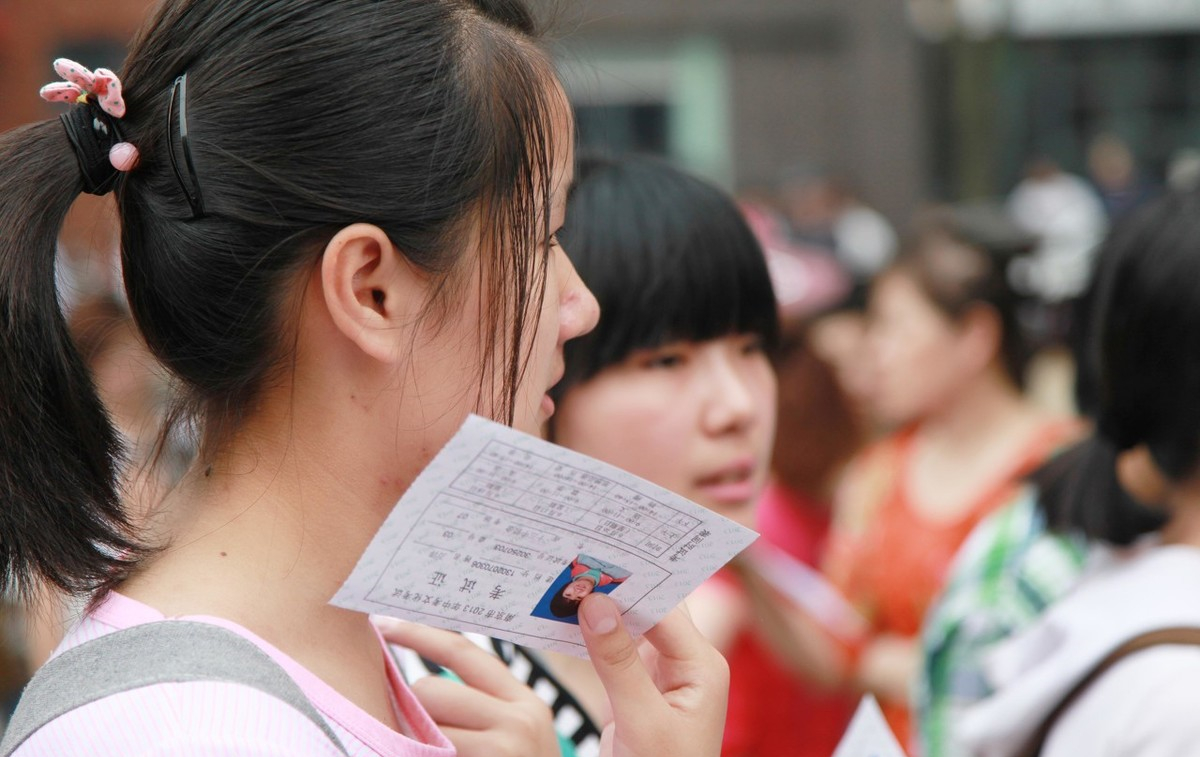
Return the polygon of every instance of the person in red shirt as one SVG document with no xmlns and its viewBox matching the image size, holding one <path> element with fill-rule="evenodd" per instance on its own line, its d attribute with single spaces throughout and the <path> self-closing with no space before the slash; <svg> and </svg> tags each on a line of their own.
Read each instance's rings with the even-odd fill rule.
<svg viewBox="0 0 1200 757">
<path fill-rule="evenodd" d="M 755 525 L 763 541 L 799 563 L 818 569 L 824 559 L 832 523 L 832 496 L 836 480 L 863 440 L 863 423 L 829 363 L 818 351 L 810 332 L 821 327 L 821 318 L 805 313 L 802 317 L 789 317 L 788 308 L 780 307 L 785 320 L 781 343 L 773 360 L 779 379 L 778 421 L 769 480 L 756 506 Z M 805 665 L 792 665 L 781 652 L 796 643 L 795 620 L 778 630 L 792 639 L 774 639 L 766 629 L 747 628 L 725 653 L 733 674 L 724 744 L 729 754 L 788 754 L 798 757 L 829 757 L 840 742 L 858 699 L 854 693 L 838 689 L 836 681 L 817 681 Z M 769 605 L 779 606 L 783 598 L 752 571 L 742 571 L 733 581 L 745 592 L 755 613 L 766 618 Z"/>
</svg>

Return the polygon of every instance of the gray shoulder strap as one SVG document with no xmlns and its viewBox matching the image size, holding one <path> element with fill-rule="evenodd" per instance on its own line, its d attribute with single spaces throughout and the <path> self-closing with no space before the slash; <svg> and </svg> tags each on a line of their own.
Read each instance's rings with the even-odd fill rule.
<svg viewBox="0 0 1200 757">
<path fill-rule="evenodd" d="M 252 642 L 224 628 L 197 621 L 169 621 L 144 624 L 117 631 L 70 649 L 45 664 L 27 686 L 0 744 L 0 757 L 9 757 L 21 744 L 42 727 L 70 711 L 112 695 L 160 683 L 200 681 L 230 682 L 249 686 L 286 702 L 318 726 L 342 754 L 348 754 L 332 730 L 288 673 Z"/>
</svg>

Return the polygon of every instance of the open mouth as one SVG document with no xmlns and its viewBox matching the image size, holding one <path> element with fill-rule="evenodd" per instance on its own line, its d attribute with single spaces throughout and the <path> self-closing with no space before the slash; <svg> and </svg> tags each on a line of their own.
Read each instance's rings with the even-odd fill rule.
<svg viewBox="0 0 1200 757">
<path fill-rule="evenodd" d="M 708 487 L 732 485 L 747 482 L 751 478 L 753 470 L 750 466 L 745 466 L 727 470 L 719 474 L 702 479 L 699 482 L 702 487 Z"/>
<path fill-rule="evenodd" d="M 757 496 L 756 468 L 752 459 L 747 459 L 728 466 L 713 474 L 697 480 L 697 491 L 702 503 L 706 502 L 712 505 L 742 505 L 752 500 Z"/>
</svg>

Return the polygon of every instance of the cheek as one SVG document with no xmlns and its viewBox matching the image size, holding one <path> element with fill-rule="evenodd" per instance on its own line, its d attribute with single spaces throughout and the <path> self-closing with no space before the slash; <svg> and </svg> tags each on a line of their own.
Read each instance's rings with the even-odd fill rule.
<svg viewBox="0 0 1200 757">
<path fill-rule="evenodd" d="M 549 282 L 541 302 L 541 310 L 533 310 L 538 301 L 531 301 L 525 316 L 524 326 L 525 330 L 521 347 L 521 358 L 528 363 L 522 380 L 531 385 L 548 379 L 548 370 L 555 354 L 559 322 L 559 297 L 553 282 Z M 538 385 L 539 393 L 548 387 Z"/>
<path fill-rule="evenodd" d="M 689 434 L 670 390 L 656 382 L 608 381 L 601 376 L 571 390 L 564 398 L 556 414 L 555 436 L 558 443 L 616 466 L 670 489 L 678 477 L 681 446 Z"/>
<path fill-rule="evenodd" d="M 918 324 L 911 328 L 892 330 L 871 342 L 872 392 L 885 415 L 912 412 L 935 400 L 954 382 L 957 371 L 956 357 L 951 338 L 930 324 Z"/>
<path fill-rule="evenodd" d="M 772 367 L 764 360 L 764 367 L 758 379 L 757 384 L 756 394 L 759 399 L 760 415 L 762 419 L 760 435 L 762 444 L 763 454 L 769 459 L 775 435 L 779 409 L 778 379 Z"/>
<path fill-rule="evenodd" d="M 542 409 L 543 397 L 556 377 L 560 362 L 558 357 L 559 295 L 554 282 L 549 281 L 539 310 L 534 309 L 538 304 L 537 300 L 531 300 L 525 313 L 523 337 L 519 356 L 521 371 L 517 392 L 513 423 L 514 428 L 536 435 L 540 433 L 542 423 L 545 419 Z M 505 391 L 509 360 L 498 355 L 493 369 L 493 380 L 498 397 Z"/>
</svg>

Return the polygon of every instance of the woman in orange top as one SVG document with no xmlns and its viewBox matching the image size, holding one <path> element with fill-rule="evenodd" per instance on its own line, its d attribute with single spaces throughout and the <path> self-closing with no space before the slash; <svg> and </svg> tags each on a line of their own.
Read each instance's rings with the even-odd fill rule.
<svg viewBox="0 0 1200 757">
<path fill-rule="evenodd" d="M 868 342 L 873 373 L 869 403 L 880 421 L 900 430 L 863 453 L 852 465 L 837 499 L 834 532 L 826 564 L 827 573 L 865 617 L 870 629 L 860 644 L 843 656 L 843 680 L 877 696 L 901 743 L 911 744 L 907 702 L 919 661 L 917 637 L 925 613 L 939 589 L 955 553 L 975 524 L 1014 494 L 1018 480 L 1077 432 L 1076 421 L 1046 416 L 1023 399 L 1021 385 L 1027 355 L 1016 321 L 1017 296 L 1008 288 L 1005 271 L 1009 259 L 1028 250 L 1031 240 L 1000 216 L 980 208 L 944 209 L 924 220 L 895 264 L 878 278 L 871 291 Z"/>
</svg>

